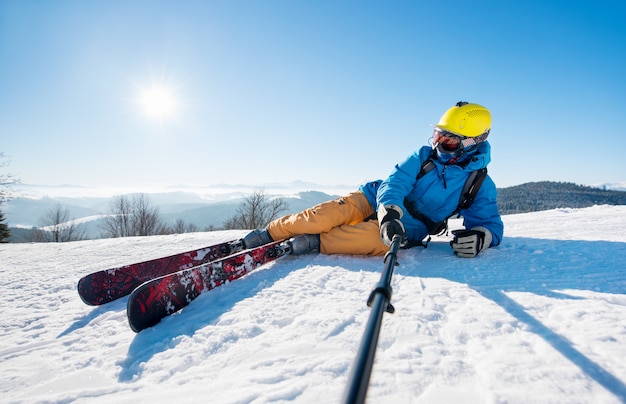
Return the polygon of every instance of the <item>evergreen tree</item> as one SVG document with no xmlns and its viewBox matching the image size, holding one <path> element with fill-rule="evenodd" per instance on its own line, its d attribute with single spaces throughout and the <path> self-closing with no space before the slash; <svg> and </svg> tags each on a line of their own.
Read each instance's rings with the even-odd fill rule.
<svg viewBox="0 0 626 404">
<path fill-rule="evenodd" d="M 8 243 L 10 235 L 8 224 L 4 223 L 5 220 L 4 215 L 1 210 L 0 213 L 0 243 Z"/>
<path fill-rule="evenodd" d="M 626 205 L 626 191 L 609 190 L 563 182 L 542 181 L 526 183 L 521 185 L 499 189 L 497 199 L 500 214 L 510 214 L 564 208 L 583 208 L 595 205 Z"/>
</svg>

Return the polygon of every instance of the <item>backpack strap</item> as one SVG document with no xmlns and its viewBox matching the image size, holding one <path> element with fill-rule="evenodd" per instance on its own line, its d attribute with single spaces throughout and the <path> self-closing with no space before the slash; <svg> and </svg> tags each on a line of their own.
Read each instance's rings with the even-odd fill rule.
<svg viewBox="0 0 626 404">
<path fill-rule="evenodd" d="M 479 190 L 487 175 L 487 169 L 486 167 L 473 172 L 472 172 L 466 181 L 462 191 L 456 213 L 462 209 L 467 209 L 473 202 Z"/>
<path fill-rule="evenodd" d="M 416 181 L 423 177 L 425 174 L 431 171 L 435 168 L 435 164 L 430 157 L 422 164 L 422 165 L 416 177 Z"/>
</svg>

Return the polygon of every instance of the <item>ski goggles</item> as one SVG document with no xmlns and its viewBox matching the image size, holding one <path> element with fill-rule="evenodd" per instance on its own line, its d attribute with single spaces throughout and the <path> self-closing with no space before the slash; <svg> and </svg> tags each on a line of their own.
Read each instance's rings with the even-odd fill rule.
<svg viewBox="0 0 626 404">
<path fill-rule="evenodd" d="M 476 138 L 466 137 L 449 132 L 435 126 L 432 137 L 436 145 L 440 145 L 445 150 L 451 152 L 455 152 L 463 149 L 467 147 L 470 147 L 482 142 L 487 136 L 488 132 Z"/>
</svg>

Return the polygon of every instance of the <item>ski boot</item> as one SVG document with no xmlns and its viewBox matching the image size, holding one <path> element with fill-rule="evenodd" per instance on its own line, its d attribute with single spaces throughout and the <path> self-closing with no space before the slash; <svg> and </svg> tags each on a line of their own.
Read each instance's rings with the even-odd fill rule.
<svg viewBox="0 0 626 404">
<path fill-rule="evenodd" d="M 262 230 L 255 229 L 248 234 L 242 239 L 245 249 L 249 249 L 273 242 L 274 241 L 266 229 Z"/>
<path fill-rule="evenodd" d="M 302 255 L 310 252 L 315 250 L 319 250 L 320 246 L 320 234 L 304 234 L 295 236 L 288 240 L 288 243 L 291 247 L 291 255 Z"/>
</svg>

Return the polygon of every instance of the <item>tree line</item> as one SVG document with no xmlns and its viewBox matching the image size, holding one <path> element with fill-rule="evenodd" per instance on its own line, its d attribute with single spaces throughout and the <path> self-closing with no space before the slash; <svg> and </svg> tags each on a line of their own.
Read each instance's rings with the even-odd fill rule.
<svg viewBox="0 0 626 404">
<path fill-rule="evenodd" d="M 626 192 L 611 190 L 579 185 L 573 183 L 563 182 L 542 181 L 527 183 L 516 186 L 498 189 L 497 202 L 500 214 L 512 214 L 563 208 L 583 208 L 595 205 L 626 205 Z"/>
<path fill-rule="evenodd" d="M 110 204 L 110 209 L 101 222 L 100 227 L 101 238 L 109 238 L 174 234 L 196 232 L 202 230 L 192 223 L 187 223 L 179 218 L 173 225 L 169 225 L 163 220 L 158 207 L 153 205 L 145 194 L 115 196 Z M 235 214 L 224 222 L 222 229 L 246 229 L 263 228 L 272 220 L 276 218 L 287 209 L 287 203 L 282 199 L 273 199 L 267 196 L 263 190 L 257 190 L 245 198 L 239 206 Z M 40 219 L 40 226 L 32 230 L 32 241 L 39 242 L 65 242 L 82 240 L 86 239 L 86 231 L 84 224 L 70 217 L 70 211 L 61 205 L 57 205 L 46 212 Z M 207 231 L 218 230 L 214 228 L 203 229 Z"/>
</svg>

